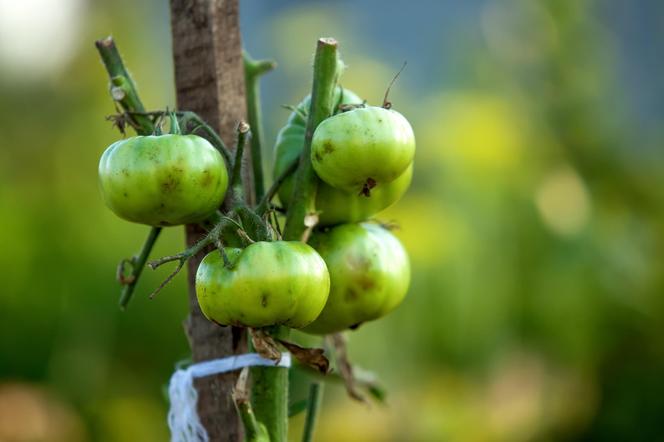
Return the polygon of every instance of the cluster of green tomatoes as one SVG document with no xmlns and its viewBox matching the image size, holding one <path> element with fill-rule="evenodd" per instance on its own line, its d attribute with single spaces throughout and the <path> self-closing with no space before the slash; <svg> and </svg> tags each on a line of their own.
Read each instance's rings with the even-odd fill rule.
<svg viewBox="0 0 664 442">
<path fill-rule="evenodd" d="M 320 179 L 315 202 L 318 222 L 307 243 L 282 240 L 270 223 L 279 223 L 276 217 L 258 217 L 274 235 L 254 241 L 247 235 L 221 235 L 215 243 L 218 247 L 202 259 L 196 274 L 196 292 L 201 310 L 207 318 L 219 324 L 256 328 L 283 325 L 315 334 L 338 332 L 384 316 L 401 303 L 409 287 L 410 269 L 407 254 L 397 238 L 383 225 L 367 220 L 402 197 L 411 182 L 415 140 L 411 126 L 401 114 L 389 108 L 368 106 L 352 91 L 336 87 L 334 114 L 320 123 L 314 132 L 311 145 L 311 164 Z M 205 139 L 196 135 L 169 134 L 133 137 L 113 143 L 102 155 L 99 166 L 100 185 L 105 202 L 118 216 L 130 221 L 155 226 L 169 226 L 206 222 L 218 211 L 229 187 L 229 167 L 218 150 Z M 276 140 L 274 178 L 284 175 L 300 157 L 305 143 L 305 128 L 310 99 L 306 97 L 292 113 Z M 295 181 L 292 175 L 284 179 L 278 191 L 282 209 L 287 210 L 294 192 Z M 242 225 L 243 217 L 238 215 L 233 224 Z M 222 215 L 227 219 L 235 217 L 235 212 Z"/>
</svg>

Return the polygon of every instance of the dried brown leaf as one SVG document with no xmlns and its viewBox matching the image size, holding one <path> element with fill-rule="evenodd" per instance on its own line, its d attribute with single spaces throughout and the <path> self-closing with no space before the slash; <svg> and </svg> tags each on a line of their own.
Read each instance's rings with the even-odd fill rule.
<svg viewBox="0 0 664 442">
<path fill-rule="evenodd" d="M 329 361 L 324 354 L 324 350 L 320 348 L 305 348 L 284 340 L 278 339 L 276 340 L 287 349 L 299 362 L 316 370 L 322 374 L 327 374 L 329 371 Z"/>
<path fill-rule="evenodd" d="M 346 341 L 341 333 L 335 333 L 330 336 L 335 352 L 337 367 L 344 382 L 347 393 L 351 398 L 363 403 L 368 404 L 366 397 L 357 390 L 357 383 L 353 373 L 353 368 L 348 358 L 347 354 Z"/>
<path fill-rule="evenodd" d="M 281 359 L 281 353 L 276 342 L 271 336 L 261 329 L 250 329 L 252 343 L 257 353 L 264 358 L 272 360 L 278 363 Z"/>
</svg>

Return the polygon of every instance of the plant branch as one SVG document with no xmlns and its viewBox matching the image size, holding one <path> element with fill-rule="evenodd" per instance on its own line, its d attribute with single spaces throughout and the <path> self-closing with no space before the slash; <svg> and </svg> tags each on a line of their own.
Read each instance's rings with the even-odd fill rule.
<svg viewBox="0 0 664 442">
<path fill-rule="evenodd" d="M 304 146 L 300 157 L 298 170 L 295 179 L 295 185 L 284 228 L 284 239 L 289 240 L 300 240 L 306 231 L 305 218 L 315 212 L 315 200 L 318 182 L 310 160 L 311 143 L 314 131 L 318 125 L 332 114 L 334 104 L 333 93 L 341 72 L 336 40 L 329 38 L 322 38 L 318 40 L 314 64 L 313 86 L 311 96 L 311 105 L 308 115 L 305 136 Z"/>
<path fill-rule="evenodd" d="M 260 86 L 259 81 L 261 76 L 272 70 L 276 67 L 276 62 L 269 60 L 253 60 L 246 51 L 243 53 L 244 59 L 245 82 L 248 122 L 252 129 L 251 148 L 251 152 L 255 193 L 255 198 L 257 202 L 263 198 L 264 190 L 264 178 L 262 160 L 262 144 L 263 138 L 262 115 L 260 101 Z"/>
<path fill-rule="evenodd" d="M 99 53 L 103 63 L 108 73 L 111 83 L 110 90 L 113 100 L 120 104 L 123 110 L 130 112 L 145 112 L 144 107 L 138 95 L 135 84 L 125 66 L 112 37 L 96 40 L 95 45 Z M 129 123 L 139 135 L 148 135 L 152 133 L 154 129 L 154 124 L 148 117 L 140 115 L 131 116 Z"/>
<path fill-rule="evenodd" d="M 307 411 L 302 441 L 305 442 L 312 442 L 317 417 L 322 400 L 323 389 L 324 385 L 320 382 L 315 381 L 310 384 L 309 394 L 307 406 Z"/>
<path fill-rule="evenodd" d="M 133 294 L 135 288 L 151 251 L 162 229 L 161 227 L 152 227 L 148 235 L 138 256 L 133 257 L 130 261 L 132 271 L 122 290 L 119 304 L 121 309 L 125 310 Z"/>
<path fill-rule="evenodd" d="M 222 230 L 227 225 L 233 220 L 228 217 L 223 217 L 207 235 L 202 239 L 184 251 L 175 255 L 166 256 L 153 260 L 148 263 L 149 267 L 153 270 L 169 262 L 179 261 L 176 269 L 159 285 L 157 289 L 150 294 L 150 300 L 169 283 L 180 271 L 189 259 L 205 249 L 208 245 L 213 244 L 219 241 Z"/>
<path fill-rule="evenodd" d="M 232 189 L 234 201 L 237 203 L 244 201 L 242 175 L 242 162 L 246 141 L 250 128 L 248 124 L 242 121 L 238 125 L 236 130 L 237 134 L 237 139 L 232 172 L 230 180 L 230 188 Z"/>
<path fill-rule="evenodd" d="M 194 133 L 202 128 L 209 140 L 213 145 L 222 155 L 230 171 L 233 163 L 231 154 L 223 141 L 210 125 L 208 125 L 197 113 L 190 111 L 183 111 L 171 112 L 158 110 L 160 111 L 126 111 L 124 114 L 131 118 L 138 116 L 150 117 L 154 119 L 168 114 L 173 113 L 179 118 L 179 123 L 184 133 Z M 196 124 L 194 128 L 190 130 L 186 128 L 192 122 Z"/>
<path fill-rule="evenodd" d="M 246 366 L 241 372 L 239 376 L 234 390 L 232 396 L 238 413 L 242 421 L 245 431 L 245 442 L 269 442 L 269 437 L 266 429 L 256 418 L 249 399 L 248 388 L 247 387 L 249 370 Z"/>
<path fill-rule="evenodd" d="M 269 208 L 271 201 L 277 193 L 283 183 L 297 170 L 299 163 L 298 161 L 293 161 L 283 172 L 283 173 L 276 178 L 270 187 L 267 191 L 263 196 L 256 208 L 256 213 L 261 217 Z"/>
<path fill-rule="evenodd" d="M 376 375 L 372 371 L 365 370 L 357 366 L 353 366 L 353 372 L 354 380 L 357 387 L 364 389 L 378 402 L 384 403 L 387 393 L 383 385 L 381 385 Z M 338 372 L 332 371 L 324 375 L 318 370 L 310 366 L 297 362 L 293 368 L 316 378 L 320 381 L 327 383 L 346 385 L 346 380 Z"/>
<path fill-rule="evenodd" d="M 195 122 L 197 126 L 192 132 L 192 133 L 199 129 L 203 129 L 211 142 L 223 156 L 228 168 L 230 169 L 232 164 L 232 157 L 228 149 L 223 141 L 213 128 L 206 123 L 202 118 L 195 113 L 190 111 L 186 111 L 177 114 L 182 115 L 181 124 L 184 129 L 189 122 Z"/>
</svg>

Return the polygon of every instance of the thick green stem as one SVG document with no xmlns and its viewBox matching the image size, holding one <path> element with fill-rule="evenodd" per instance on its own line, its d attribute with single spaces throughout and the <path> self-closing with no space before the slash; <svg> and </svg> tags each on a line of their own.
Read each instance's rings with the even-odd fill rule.
<svg viewBox="0 0 664 442">
<path fill-rule="evenodd" d="M 264 424 L 270 437 L 270 442 L 286 442 L 288 433 L 288 367 L 251 367 L 252 386 L 251 391 L 254 411 L 260 422 Z M 274 337 L 287 338 L 290 330 L 285 327 L 273 327 L 269 334 Z"/>
<path fill-rule="evenodd" d="M 125 66 L 112 37 L 107 38 L 96 41 L 95 45 L 99 53 L 103 63 L 109 75 L 111 83 L 110 90 L 112 98 L 128 113 L 135 112 L 144 112 L 145 109 L 138 95 L 135 84 Z M 149 117 L 141 115 L 130 115 L 130 122 L 139 135 L 148 135 L 153 132 L 154 126 Z"/>
<path fill-rule="evenodd" d="M 337 43 L 333 38 L 319 39 L 315 55 L 311 109 L 309 115 L 303 152 L 300 158 L 294 194 L 287 216 L 284 240 L 300 240 L 306 231 L 305 216 L 315 211 L 315 199 L 317 187 L 317 180 L 310 162 L 310 149 L 313 132 L 317 125 L 332 113 L 333 103 L 333 93 L 340 72 L 337 51 Z M 288 412 L 288 370 L 283 368 L 267 367 L 254 367 L 251 372 L 253 381 L 252 394 L 252 401 L 257 418 L 266 426 L 272 442 L 285 442 L 287 438 Z M 285 327 L 275 327 L 270 335 L 282 339 L 288 339 L 289 329 Z"/>
<path fill-rule="evenodd" d="M 333 95 L 341 69 L 337 49 L 337 41 L 331 38 L 320 38 L 318 42 L 314 63 L 314 74 L 310 108 L 306 128 L 304 146 L 300 158 L 299 166 L 295 179 L 295 185 L 284 228 L 284 240 L 301 240 L 306 230 L 305 220 L 308 215 L 315 213 L 315 201 L 318 183 L 318 179 L 315 174 L 310 159 L 311 143 L 314 131 L 318 125 L 332 114 L 334 104 Z"/>
<path fill-rule="evenodd" d="M 244 205 L 244 193 L 242 175 L 242 162 L 246 140 L 250 127 L 244 122 L 240 122 L 237 127 L 237 142 L 235 152 L 235 157 L 230 182 L 230 187 L 233 194 L 233 198 L 234 204 Z"/>
<path fill-rule="evenodd" d="M 270 442 L 265 426 L 257 421 L 247 392 L 248 372 L 248 368 L 244 368 L 238 378 L 235 389 L 233 393 L 233 397 L 237 411 L 242 421 L 245 432 L 245 442 Z"/>
<path fill-rule="evenodd" d="M 324 385 L 320 382 L 312 382 L 310 386 L 306 417 L 302 441 L 305 442 L 312 442 L 316 421 L 322 400 Z"/>
<path fill-rule="evenodd" d="M 125 310 L 133 294 L 135 288 L 151 251 L 162 229 L 161 227 L 152 227 L 146 240 L 138 256 L 132 258 L 131 263 L 132 269 L 131 276 L 131 280 L 123 287 L 119 303 L 122 310 Z"/>
<path fill-rule="evenodd" d="M 253 173 L 256 201 L 260 201 L 263 197 L 265 187 L 262 160 L 262 144 L 263 138 L 262 115 L 260 103 L 260 86 L 259 81 L 261 76 L 272 70 L 276 67 L 276 63 L 270 60 L 252 60 L 248 53 L 244 52 L 245 85 L 246 91 L 247 112 L 248 122 L 252 129 L 251 150 Z"/>
</svg>

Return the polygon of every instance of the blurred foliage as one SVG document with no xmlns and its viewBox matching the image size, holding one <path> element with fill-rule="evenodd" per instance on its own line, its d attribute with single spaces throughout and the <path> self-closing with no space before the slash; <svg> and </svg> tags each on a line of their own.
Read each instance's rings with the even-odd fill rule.
<svg viewBox="0 0 664 442">
<path fill-rule="evenodd" d="M 388 405 L 368 408 L 348 401 L 340 387 L 329 387 L 318 432 L 319 440 L 395 441 L 656 440 L 664 407 L 664 172 L 661 88 L 641 83 L 634 102 L 626 64 L 642 79 L 638 64 L 661 70 L 641 40 L 662 50 L 664 45 L 655 17 L 664 10 L 656 1 L 614 2 L 492 0 L 467 2 L 414 2 L 406 12 L 375 11 L 376 3 L 243 2 L 243 29 L 248 49 L 258 57 L 274 56 L 280 69 L 265 79 L 266 136 L 271 140 L 288 115 L 281 103 L 296 103 L 308 90 L 313 43 L 319 35 L 337 35 L 348 67 L 343 84 L 379 104 L 386 86 L 406 56 L 410 64 L 391 92 L 393 105 L 412 121 L 418 140 L 415 181 L 407 197 L 379 217 L 400 222 L 398 233 L 412 256 L 413 285 L 405 304 L 388 317 L 350 334 L 352 360 L 377 372 L 388 389 Z M 33 11 L 0 9 L 0 28 L 14 30 L 14 41 L 60 35 L 70 51 L 45 62 L 40 51 L 17 54 L 0 43 L 0 118 L 3 133 L 0 152 L 0 267 L 4 269 L 0 294 L 0 441 L 159 441 L 168 439 L 162 390 L 177 360 L 189 356 L 181 326 L 187 307 L 182 276 L 151 302 L 145 298 L 170 269 L 146 273 L 126 314 L 115 306 L 119 290 L 113 278 L 117 261 L 137 251 L 148 228 L 122 222 L 103 206 L 96 185 L 96 164 L 103 149 L 119 136 L 103 118 L 114 111 L 92 41 L 113 32 L 149 108 L 174 107 L 167 6 L 161 2 L 101 2 L 33 0 Z M 168 229 L 153 255 L 170 254 L 183 246 L 181 229 Z M 31 34 L 30 19 L 61 27 Z M 307 393 L 301 380 L 294 383 L 293 399 Z M 293 440 L 297 440 L 303 418 L 293 418 Z M 58 20 L 37 20 L 56 13 Z"/>
</svg>

